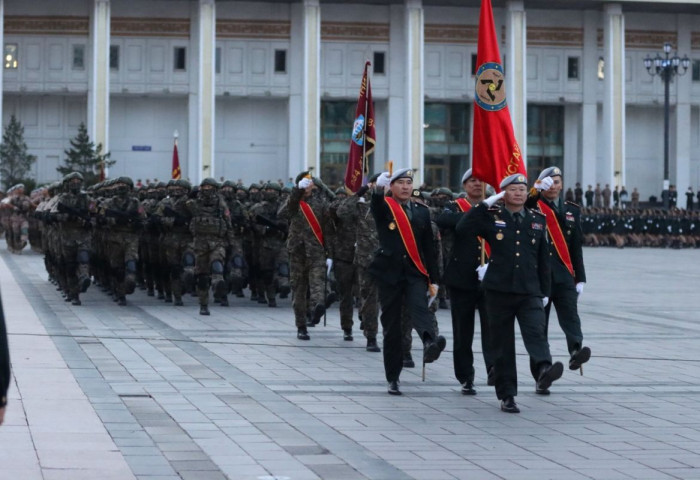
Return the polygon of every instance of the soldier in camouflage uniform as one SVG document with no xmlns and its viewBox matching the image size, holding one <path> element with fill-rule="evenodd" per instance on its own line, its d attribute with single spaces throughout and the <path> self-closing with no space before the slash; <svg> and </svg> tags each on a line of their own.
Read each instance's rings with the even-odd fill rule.
<svg viewBox="0 0 700 480">
<path fill-rule="evenodd" d="M 452 201 L 454 196 L 451 190 L 445 187 L 439 187 L 431 196 L 430 201 L 431 221 L 436 222 L 438 217 L 444 210 L 448 203 Z M 454 232 L 450 229 L 439 229 L 441 245 L 441 252 L 442 261 L 439 265 L 440 269 L 441 279 L 446 265 L 446 259 L 448 259 L 454 242 Z M 440 309 L 448 309 L 447 298 L 448 291 L 444 284 L 440 282 L 438 296 L 438 304 Z"/>
<path fill-rule="evenodd" d="M 32 209 L 32 205 L 29 199 L 24 193 L 24 184 L 18 184 L 10 189 L 10 193 L 9 209 L 10 213 L 9 218 L 9 230 L 6 236 L 8 243 L 8 248 L 12 253 L 21 254 L 21 252 L 27 244 L 28 234 L 28 217 L 31 213 Z"/>
<path fill-rule="evenodd" d="M 52 212 L 59 224 L 60 246 L 60 257 L 59 261 L 63 269 L 66 283 L 66 300 L 70 300 L 73 305 L 81 305 L 79 294 L 85 292 L 91 283 L 89 270 L 91 243 L 91 211 L 94 207 L 87 195 L 82 189 L 83 185 L 83 176 L 76 171 L 63 177 L 63 193 L 59 196 Z"/>
<path fill-rule="evenodd" d="M 280 206 L 279 202 L 281 187 L 275 183 L 267 183 L 264 187 L 262 193 L 262 201 L 252 206 L 250 210 L 250 216 L 255 237 L 255 242 L 258 246 L 259 276 L 260 284 L 257 289 L 267 301 L 270 307 L 277 307 L 276 296 L 278 292 L 290 292 L 288 255 L 285 244 L 287 229 L 286 221 L 278 220 L 277 215 Z"/>
<path fill-rule="evenodd" d="M 225 277 L 227 285 L 227 289 L 235 296 L 240 298 L 244 297 L 243 290 L 247 284 L 248 272 L 248 265 L 245 259 L 246 240 L 249 233 L 249 222 L 247 210 L 237 194 L 239 189 L 245 193 L 241 186 L 237 186 L 230 180 L 222 184 L 221 193 L 225 200 L 231 215 L 231 222 L 233 230 L 232 239 L 232 243 L 227 247 L 225 269 Z M 252 248 L 249 240 L 246 248 Z"/>
<path fill-rule="evenodd" d="M 139 269 L 146 287 L 148 296 L 155 296 L 155 290 L 158 290 L 160 300 L 164 298 L 163 282 L 161 280 L 157 258 L 159 254 L 157 249 L 160 232 L 155 215 L 156 208 L 159 201 L 156 184 L 152 184 L 139 189 L 139 197 L 143 196 L 145 197 L 141 202 L 141 206 L 146 216 L 144 227 L 139 236 Z"/>
<path fill-rule="evenodd" d="M 292 302 L 297 330 L 297 338 L 301 340 L 309 340 L 307 325 L 307 315 L 311 313 L 310 324 L 317 325 L 326 311 L 325 284 L 328 266 L 332 261 L 329 254 L 329 245 L 324 238 L 329 228 L 329 204 L 324 194 L 311 177 L 307 170 L 297 176 L 293 190 L 287 202 L 281 205 L 277 218 L 289 222 L 289 232 L 287 242 L 291 274 Z M 304 211 L 310 216 L 305 216 Z"/>
<path fill-rule="evenodd" d="M 341 327 L 344 333 L 344 341 L 353 341 L 352 331 L 354 308 L 354 293 L 357 276 L 356 268 L 354 263 L 357 228 L 357 215 L 351 215 L 344 214 L 344 206 L 349 205 L 357 206 L 357 197 L 348 198 L 344 188 L 336 192 L 336 199 L 330 204 L 330 211 L 331 219 L 334 225 L 333 246 L 333 267 L 338 286 L 340 317 Z"/>
<path fill-rule="evenodd" d="M 378 322 L 378 314 L 379 308 L 377 287 L 373 276 L 368 273 L 369 266 L 379 245 L 375 221 L 370 211 L 370 196 L 369 189 L 374 187 L 378 173 L 370 178 L 366 187 L 362 187 L 355 195 L 351 196 L 338 207 L 337 214 L 345 222 L 353 225 L 355 234 L 352 238 L 354 242 L 354 252 L 353 263 L 356 269 L 359 283 L 359 294 L 360 302 L 359 315 L 361 322 L 360 326 L 367 340 L 366 350 L 372 352 L 381 352 L 377 344 Z"/>
<path fill-rule="evenodd" d="M 138 199 L 133 193 L 133 180 L 128 177 L 119 177 L 114 182 L 113 190 L 115 194 L 103 205 L 101 213 L 105 219 L 108 227 L 108 235 L 106 239 L 105 252 L 107 253 L 114 296 L 120 306 L 126 305 L 126 295 L 135 291 L 138 256 L 138 244 L 139 232 L 146 217 Z"/>
<path fill-rule="evenodd" d="M 193 247 L 193 238 L 190 229 L 190 213 L 186 205 L 191 186 L 187 180 L 170 180 L 167 186 L 167 196 L 159 201 L 154 212 L 154 223 L 158 226 L 161 233 L 159 241 L 156 241 L 164 253 L 166 260 L 166 265 L 164 269 L 169 278 L 169 282 L 174 306 L 183 306 L 183 299 L 184 285 L 194 285 L 194 275 L 195 257 Z"/>
<path fill-rule="evenodd" d="M 224 278 L 224 265 L 226 254 L 226 248 L 232 238 L 232 229 L 229 210 L 224 199 L 218 193 L 219 182 L 212 178 L 205 178 L 201 183 L 196 197 L 188 200 L 186 204 L 191 216 L 190 227 L 194 240 L 196 287 L 199 300 L 201 315 L 209 315 L 209 287 L 213 287 L 215 299 L 220 299 L 226 296 L 226 284 Z"/>
</svg>

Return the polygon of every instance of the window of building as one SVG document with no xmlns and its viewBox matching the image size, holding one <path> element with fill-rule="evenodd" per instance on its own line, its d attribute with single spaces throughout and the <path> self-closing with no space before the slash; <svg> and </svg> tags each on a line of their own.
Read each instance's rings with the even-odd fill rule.
<svg viewBox="0 0 700 480">
<path fill-rule="evenodd" d="M 473 77 L 476 73 L 477 67 L 477 54 L 472 54 L 471 57 L 471 74 Z"/>
<path fill-rule="evenodd" d="M 120 56 L 120 49 L 118 45 L 111 45 L 110 48 L 109 64 L 111 70 L 119 70 Z"/>
<path fill-rule="evenodd" d="M 597 71 L 597 75 L 599 80 L 604 80 L 605 77 L 604 72 L 605 62 L 603 58 L 604 57 L 599 57 Z"/>
<path fill-rule="evenodd" d="M 564 106 L 546 105 L 528 105 L 527 110 L 527 175 L 529 179 L 536 179 L 542 169 L 552 166 L 563 167 L 564 139 Z"/>
<path fill-rule="evenodd" d="M 220 75 L 221 71 L 221 59 L 222 51 L 221 47 L 217 47 L 215 50 L 215 73 Z"/>
<path fill-rule="evenodd" d="M 284 49 L 280 50 L 274 50 L 274 73 L 287 73 L 287 51 Z"/>
<path fill-rule="evenodd" d="M 374 74 L 385 74 L 385 52 L 373 52 L 373 61 L 372 70 Z"/>
<path fill-rule="evenodd" d="M 461 177 L 469 165 L 469 139 L 470 125 L 469 121 L 470 105 L 465 103 L 426 103 L 424 107 L 424 153 L 425 175 L 424 182 L 429 188 L 448 187 L 455 191 L 461 190 Z"/>
<path fill-rule="evenodd" d="M 72 46 L 72 70 L 83 70 L 85 67 L 85 45 L 80 44 Z"/>
<path fill-rule="evenodd" d="M 693 59 L 692 62 L 692 81 L 700 81 L 700 59 Z"/>
<path fill-rule="evenodd" d="M 334 188 L 343 184 L 353 125 L 356 102 L 348 101 L 323 101 L 321 107 L 321 170 L 320 175 L 327 184 Z M 370 172 L 374 171 L 370 164 Z"/>
<path fill-rule="evenodd" d="M 18 69 L 17 51 L 18 53 L 18 45 L 13 43 L 7 43 L 4 47 L 4 69 Z"/>
<path fill-rule="evenodd" d="M 178 46 L 179 47 L 174 47 L 174 60 L 173 67 L 175 71 L 186 71 L 186 47 L 182 47 Z"/>
<path fill-rule="evenodd" d="M 579 61 L 580 61 L 579 57 L 568 57 L 567 68 L 567 76 L 569 80 L 579 80 Z"/>
</svg>

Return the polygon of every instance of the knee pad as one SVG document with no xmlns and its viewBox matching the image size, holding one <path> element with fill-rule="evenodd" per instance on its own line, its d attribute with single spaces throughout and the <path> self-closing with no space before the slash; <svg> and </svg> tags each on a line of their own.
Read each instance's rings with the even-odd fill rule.
<svg viewBox="0 0 700 480">
<path fill-rule="evenodd" d="M 195 264 L 195 258 L 193 253 L 191 252 L 185 252 L 183 255 L 182 262 L 184 267 L 193 267 Z"/>
<path fill-rule="evenodd" d="M 212 274 L 216 274 L 221 275 L 224 273 L 224 267 L 222 262 L 218 260 L 216 260 L 212 262 L 211 267 Z"/>
<path fill-rule="evenodd" d="M 232 262 L 233 268 L 243 269 L 246 265 L 245 258 L 241 255 L 234 255 Z"/>
<path fill-rule="evenodd" d="M 89 252 L 85 250 L 79 250 L 77 254 L 77 259 L 78 263 L 83 264 L 88 264 L 90 260 Z"/>
<path fill-rule="evenodd" d="M 289 264 L 285 262 L 278 264 L 278 272 L 277 272 L 280 277 L 289 277 L 290 275 Z"/>
<path fill-rule="evenodd" d="M 133 274 L 137 273 L 137 265 L 135 260 L 128 260 L 125 265 L 125 267 L 126 273 Z"/>
</svg>

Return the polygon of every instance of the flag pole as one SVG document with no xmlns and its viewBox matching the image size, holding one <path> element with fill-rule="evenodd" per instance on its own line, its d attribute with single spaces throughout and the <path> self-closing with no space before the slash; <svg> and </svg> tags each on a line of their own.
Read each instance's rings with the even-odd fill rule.
<svg viewBox="0 0 700 480">
<path fill-rule="evenodd" d="M 369 101 L 368 96 L 366 93 L 365 98 L 364 115 L 365 121 L 363 125 L 362 142 L 362 171 L 363 185 L 366 180 L 368 169 L 366 154 L 366 143 L 367 145 L 366 136 L 367 126 L 369 122 L 368 115 L 368 103 Z M 369 84 L 369 78 L 367 74 L 367 67 L 372 64 L 367 60 L 366 60 L 364 76 L 368 84 L 365 86 L 366 92 Z"/>
</svg>

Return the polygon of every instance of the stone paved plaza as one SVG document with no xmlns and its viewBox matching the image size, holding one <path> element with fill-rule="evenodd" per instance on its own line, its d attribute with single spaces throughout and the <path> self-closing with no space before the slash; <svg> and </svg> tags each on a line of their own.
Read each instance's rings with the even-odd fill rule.
<svg viewBox="0 0 700 480">
<path fill-rule="evenodd" d="M 67 304 L 47 279 L 41 256 L 28 251 L 17 257 L 0 245 L 0 282 L 8 325 L 14 373 L 5 425 L 0 428 L 0 480 L 165 479 L 303 480 L 312 479 L 568 479 L 700 479 L 700 336 L 700 250 L 585 249 L 588 282 L 579 304 L 586 341 L 594 354 L 583 375 L 567 370 L 548 397 L 535 396 L 522 343 L 518 338 L 519 415 L 501 413 L 493 389 L 486 386 L 479 339 L 475 339 L 478 396 L 463 397 L 453 375 L 449 310 L 438 311 L 441 332 L 448 337 L 448 347 L 438 362 L 428 366 L 426 382 L 421 382 L 420 367 L 403 371 L 401 398 L 386 394 L 381 354 L 365 352 L 365 341 L 356 327 L 354 342 L 343 342 L 337 308 L 328 313 L 328 326 L 310 329 L 311 342 L 297 341 L 289 299 L 275 309 L 239 298 L 229 307 L 212 307 L 211 317 L 199 316 L 194 296 L 187 298 L 185 307 L 175 307 L 136 291 L 121 308 L 93 286 L 83 297 L 82 307 Z M 564 336 L 553 318 L 549 339 L 555 359 L 567 362 Z M 414 358 L 421 358 L 420 342 L 414 339 Z"/>
</svg>

